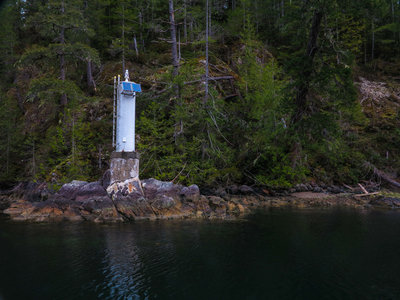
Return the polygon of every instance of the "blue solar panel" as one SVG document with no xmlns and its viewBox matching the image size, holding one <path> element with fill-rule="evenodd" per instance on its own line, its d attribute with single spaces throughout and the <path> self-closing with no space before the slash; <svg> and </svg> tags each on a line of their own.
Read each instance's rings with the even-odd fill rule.
<svg viewBox="0 0 400 300">
<path fill-rule="evenodd" d="M 124 91 L 128 91 L 132 92 L 132 90 L 133 92 L 132 87 L 130 82 L 122 82 L 122 87 Z"/>
<path fill-rule="evenodd" d="M 140 84 L 138 84 L 131 82 L 122 82 L 122 87 L 124 92 L 142 92 Z"/>
<path fill-rule="evenodd" d="M 141 87 L 141 85 L 140 84 L 132 83 L 133 91 L 136 92 L 142 92 Z"/>
</svg>

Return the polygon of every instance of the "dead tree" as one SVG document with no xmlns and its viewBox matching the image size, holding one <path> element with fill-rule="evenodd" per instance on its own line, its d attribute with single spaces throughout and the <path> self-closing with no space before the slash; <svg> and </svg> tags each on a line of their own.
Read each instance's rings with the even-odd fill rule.
<svg viewBox="0 0 400 300">
<path fill-rule="evenodd" d="M 87 59 L 86 63 L 87 79 L 87 84 L 90 91 L 94 93 L 96 90 L 96 84 L 93 75 L 93 66 L 92 61 L 91 59 Z M 88 6 L 88 1 L 86 0 L 84 4 L 85 8 L 85 13 L 87 13 L 89 9 Z M 86 39 L 86 43 L 89 45 L 90 42 L 88 36 Z"/>
<path fill-rule="evenodd" d="M 315 11 L 312 22 L 312 26 L 310 32 L 309 38 L 305 55 L 305 60 L 303 69 L 300 75 L 301 81 L 298 87 L 297 94 L 295 100 L 296 110 L 292 118 L 292 123 L 294 124 L 298 122 L 302 119 L 305 112 L 307 108 L 307 97 L 309 89 L 310 80 L 313 68 L 313 61 L 318 48 L 317 47 L 317 40 L 320 29 L 321 22 L 323 14 L 319 11 Z"/>
<path fill-rule="evenodd" d="M 63 82 L 66 80 L 65 63 L 65 54 L 64 50 L 65 44 L 65 27 L 61 25 L 59 39 L 61 46 L 62 44 L 61 50 L 59 54 L 60 60 L 60 78 Z M 61 96 L 60 102 L 61 106 L 65 107 L 67 104 L 68 98 L 67 100 L 67 96 L 64 92 Z M 64 15 L 65 13 L 64 1 L 62 1 L 61 4 L 61 15 Z"/>
<path fill-rule="evenodd" d="M 209 0 L 207 0 L 206 3 L 206 26 L 205 41 L 206 47 L 205 52 L 206 57 L 205 70 L 205 91 L 204 104 L 206 104 L 208 99 L 209 88 L 208 83 L 209 85 Z"/>
<path fill-rule="evenodd" d="M 171 39 L 172 55 L 173 73 L 173 77 L 177 77 L 179 70 L 179 64 L 177 48 L 176 30 L 176 26 L 174 12 L 174 7 L 173 0 L 169 0 L 169 13 L 170 23 Z"/>
<path fill-rule="evenodd" d="M 169 13 L 170 23 L 171 39 L 172 61 L 173 69 L 172 73 L 173 77 L 174 82 L 176 77 L 179 73 L 179 61 L 177 48 L 176 27 L 174 11 L 174 7 L 173 0 L 169 0 Z M 175 144 L 177 141 L 177 137 L 183 133 L 183 122 L 180 118 L 175 126 L 175 130 L 174 134 Z M 174 83 L 173 87 L 175 91 L 176 98 L 178 99 L 178 105 L 181 105 L 179 98 L 180 98 L 180 89 L 178 84 Z"/>
</svg>

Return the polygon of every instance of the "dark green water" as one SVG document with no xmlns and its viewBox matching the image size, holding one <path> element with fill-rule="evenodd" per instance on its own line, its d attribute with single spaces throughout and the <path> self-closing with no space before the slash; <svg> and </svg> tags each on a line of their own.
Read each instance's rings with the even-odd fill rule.
<svg viewBox="0 0 400 300">
<path fill-rule="evenodd" d="M 178 221 L 142 222 L 135 224 L 101 225 L 93 224 L 22 224 L 0 219 L 0 299 L 213 299 L 400 299 L 400 212 L 365 212 L 346 210 L 304 211 L 276 210 L 254 215 L 243 221 L 230 222 L 222 221 Z"/>
</svg>

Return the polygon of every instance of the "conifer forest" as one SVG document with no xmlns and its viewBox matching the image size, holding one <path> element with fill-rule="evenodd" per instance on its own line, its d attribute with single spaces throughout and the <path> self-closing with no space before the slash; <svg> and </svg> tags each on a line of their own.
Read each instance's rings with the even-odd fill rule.
<svg viewBox="0 0 400 300">
<path fill-rule="evenodd" d="M 55 188 L 73 180 L 97 181 L 108 168 L 112 151 L 113 113 L 113 77 L 129 70 L 131 80 L 141 84 L 142 90 L 136 101 L 136 143 L 140 158 L 140 177 L 206 187 L 244 184 L 285 189 L 302 182 L 316 182 L 349 184 L 376 179 L 377 171 L 397 178 L 400 167 L 400 0 L 89 0 L 13 0 L 0 3 L 0 181 L 5 186 L 20 181 L 46 181 Z"/>
</svg>

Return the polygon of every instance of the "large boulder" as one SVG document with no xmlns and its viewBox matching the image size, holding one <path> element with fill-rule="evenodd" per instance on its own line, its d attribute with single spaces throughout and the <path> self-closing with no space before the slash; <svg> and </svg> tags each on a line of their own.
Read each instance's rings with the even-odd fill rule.
<svg viewBox="0 0 400 300">
<path fill-rule="evenodd" d="M 123 221 L 123 217 L 119 214 L 113 201 L 107 196 L 105 197 L 96 197 L 88 199 L 83 202 L 80 207 L 81 211 L 80 212 L 82 217 L 86 220 L 92 220 L 96 222 L 114 222 Z"/>
<path fill-rule="evenodd" d="M 142 193 L 133 191 L 132 193 L 125 190 L 118 190 L 112 194 L 112 198 L 117 210 L 125 220 L 129 220 L 170 218 L 180 218 L 192 214 L 194 210 L 187 206 L 182 205 L 181 197 L 184 197 L 182 191 L 184 187 L 180 185 L 176 185 L 171 182 L 165 182 L 153 179 L 142 180 Z M 187 190 L 186 191 L 186 196 L 196 199 L 198 190 L 198 186 L 194 186 Z"/>
<path fill-rule="evenodd" d="M 177 200 L 179 200 L 181 195 L 181 192 L 184 187 L 181 185 L 174 184 L 171 182 L 167 182 L 161 181 L 151 178 L 149 179 L 142 180 L 142 185 L 145 198 L 150 199 L 155 199 L 159 197 L 160 196 L 167 196 Z"/>
<path fill-rule="evenodd" d="M 117 212 L 122 216 L 124 220 L 135 220 L 147 218 L 155 218 L 156 216 L 149 202 L 142 196 L 136 193 L 129 194 L 125 195 L 121 195 L 123 194 L 119 192 L 113 195 L 113 201 L 115 205 Z"/>
<path fill-rule="evenodd" d="M 200 191 L 198 186 L 194 184 L 187 187 L 183 187 L 180 192 L 180 196 L 186 201 L 193 202 L 193 201 L 197 201 L 200 197 Z"/>
<path fill-rule="evenodd" d="M 72 182 L 65 184 L 64 184 L 56 194 L 55 196 L 58 198 L 63 198 L 71 200 L 74 200 L 80 188 L 87 184 L 89 183 L 85 181 L 84 181 L 73 180 Z"/>
<path fill-rule="evenodd" d="M 55 194 L 54 199 L 65 200 L 71 200 L 79 202 L 84 202 L 89 199 L 103 197 L 108 197 L 107 192 L 99 182 L 90 182 L 90 183 L 83 181 L 73 181 L 70 183 L 64 184 L 59 191 Z"/>
<path fill-rule="evenodd" d="M 83 202 L 84 201 L 88 199 L 102 197 L 108 197 L 106 190 L 103 187 L 99 182 L 93 182 L 82 185 L 79 189 L 78 189 L 75 197 L 75 201 Z"/>
</svg>

